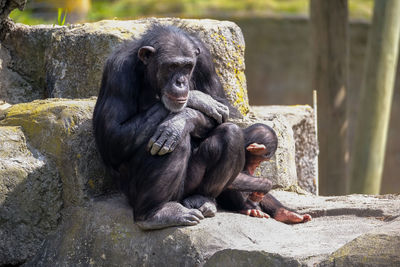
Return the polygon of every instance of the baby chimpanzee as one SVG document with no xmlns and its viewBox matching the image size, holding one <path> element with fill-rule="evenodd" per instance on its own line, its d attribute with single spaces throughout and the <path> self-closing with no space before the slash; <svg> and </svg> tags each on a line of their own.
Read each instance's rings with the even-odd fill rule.
<svg viewBox="0 0 400 267">
<path fill-rule="evenodd" d="M 245 142 L 245 164 L 244 169 L 238 177 L 217 199 L 218 203 L 222 208 L 239 212 L 250 216 L 262 218 L 267 218 L 271 217 L 278 221 L 286 223 L 297 223 L 308 222 L 313 218 L 308 214 L 301 215 L 283 205 L 275 198 L 271 194 L 267 193 L 272 187 L 272 183 L 264 178 L 255 178 L 248 187 L 254 190 L 254 183 L 258 180 L 260 184 L 260 188 L 262 192 L 242 192 L 243 188 L 247 188 L 242 182 L 249 179 L 240 179 L 245 176 L 253 177 L 255 169 L 263 162 L 269 160 L 275 153 L 278 142 L 277 137 L 273 129 L 266 125 L 262 124 L 255 124 L 243 130 Z"/>
</svg>

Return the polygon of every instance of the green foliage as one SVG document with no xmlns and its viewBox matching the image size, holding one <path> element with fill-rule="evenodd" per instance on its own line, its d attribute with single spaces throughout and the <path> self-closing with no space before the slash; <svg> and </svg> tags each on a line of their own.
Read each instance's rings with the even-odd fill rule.
<svg viewBox="0 0 400 267">
<path fill-rule="evenodd" d="M 168 16 L 191 17 L 223 17 L 247 15 L 282 14 L 308 14 L 308 0 L 238 0 L 234 1 L 228 0 L 170 0 L 166 1 L 160 0 L 122 0 L 110 2 L 106 0 L 98 0 L 92 2 L 92 10 L 90 11 L 88 19 L 93 21 L 115 17 L 124 19 L 141 17 L 146 16 Z"/>
<path fill-rule="evenodd" d="M 91 8 L 87 16 L 87 21 L 96 21 L 104 19 L 133 19 L 151 16 L 162 17 L 169 16 L 201 18 L 225 18 L 241 16 L 290 15 L 308 15 L 309 11 L 309 0 L 112 0 L 92 0 Z M 351 17 L 369 19 L 372 13 L 373 0 L 349 0 L 349 12 Z M 31 9 L 29 0 L 25 12 L 14 10 L 10 16 L 14 21 L 29 24 L 54 23 L 51 21 L 47 21 L 34 17 Z M 59 25 L 65 24 L 66 11 L 63 18 L 59 8 L 57 21 Z"/>
<path fill-rule="evenodd" d="M 29 25 L 46 24 L 50 23 L 51 22 L 44 20 L 46 19 L 39 18 L 34 16 L 32 11 L 28 9 L 21 11 L 17 9 L 14 9 L 10 14 L 10 18 L 14 21 L 16 22 L 25 24 Z"/>
<path fill-rule="evenodd" d="M 67 9 L 65 9 L 65 12 L 64 9 L 62 8 L 58 8 L 58 17 L 57 19 L 58 25 L 63 26 L 65 23 L 66 18 L 67 14 Z M 63 14 L 63 10 L 64 12 L 64 15 L 61 14 Z"/>
</svg>

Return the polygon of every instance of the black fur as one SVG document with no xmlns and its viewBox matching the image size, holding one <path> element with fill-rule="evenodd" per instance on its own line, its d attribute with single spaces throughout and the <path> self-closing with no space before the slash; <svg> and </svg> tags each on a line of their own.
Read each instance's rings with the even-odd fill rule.
<svg viewBox="0 0 400 267">
<path fill-rule="evenodd" d="M 205 197 L 211 199 L 216 197 L 230 181 L 237 176 L 244 164 L 244 155 L 242 149 L 243 140 L 240 129 L 234 125 L 224 123 L 218 126 L 219 122 L 203 113 L 215 115 L 215 111 L 224 113 L 224 104 L 231 107 L 226 99 L 222 86 L 215 71 L 210 53 L 200 39 L 172 26 L 153 25 L 139 40 L 130 41 L 114 51 L 109 57 L 105 66 L 100 90 L 93 117 L 93 124 L 96 143 L 103 160 L 122 190 L 127 196 L 133 208 L 135 220 L 140 222 L 143 229 L 155 229 L 175 225 L 191 225 L 197 223 L 201 215 L 178 204 L 189 195 L 184 186 L 188 186 L 193 194 L 200 192 Z M 171 109 L 170 105 L 176 105 L 169 97 L 169 104 L 162 100 L 168 94 L 183 98 L 187 89 L 200 91 L 223 103 L 222 107 L 216 100 L 208 105 L 214 105 L 213 111 L 184 107 L 177 111 Z M 184 62 L 176 68 L 173 65 L 170 72 L 162 66 L 171 61 Z M 221 162 L 213 168 L 206 168 L 209 161 Z M 233 156 L 214 151 L 234 151 Z M 204 104 L 201 97 L 189 102 Z M 162 149 L 169 140 L 175 145 L 168 146 L 166 151 Z M 201 176 L 196 173 L 188 173 L 188 169 L 201 171 Z M 232 163 L 238 167 L 226 171 Z M 175 81 L 180 77 L 188 83 Z M 215 159 L 206 159 L 210 153 Z M 193 65 L 190 73 L 186 70 Z M 192 162 L 193 158 L 203 159 Z"/>
<path fill-rule="evenodd" d="M 199 38 L 173 26 L 154 25 L 139 39 L 128 42 L 117 49 L 110 55 L 105 65 L 99 94 L 93 116 L 93 124 L 96 143 L 104 163 L 128 199 L 133 208 L 134 219 L 142 229 L 156 229 L 179 225 L 195 225 L 200 219 L 215 215 L 215 198 L 237 178 L 245 163 L 245 138 L 242 130 L 234 124 L 226 123 L 228 112 L 234 112 L 234 108 L 228 103 L 221 84 L 215 71 L 210 52 Z M 267 191 L 264 186 L 252 179 L 250 183 L 254 190 Z M 244 181 L 247 187 L 250 181 Z"/>
</svg>

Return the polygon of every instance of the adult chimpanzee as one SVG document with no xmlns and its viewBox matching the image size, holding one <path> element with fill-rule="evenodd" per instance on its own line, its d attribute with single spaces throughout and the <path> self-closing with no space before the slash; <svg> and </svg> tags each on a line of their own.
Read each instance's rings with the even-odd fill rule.
<svg viewBox="0 0 400 267">
<path fill-rule="evenodd" d="M 244 165 L 244 152 L 241 146 L 243 139 L 241 129 L 234 124 L 226 123 L 229 113 L 227 102 L 220 82 L 215 71 L 210 53 L 199 39 L 175 27 L 169 26 L 154 25 L 138 40 L 129 42 L 112 53 L 106 62 L 98 98 L 93 115 L 94 132 L 98 148 L 104 162 L 129 200 L 133 208 L 134 219 L 142 229 L 154 229 L 177 225 L 195 225 L 203 218 L 202 212 L 207 216 L 212 205 L 212 201 L 230 182 L 234 180 Z M 206 203 L 198 209 L 189 209 L 178 203 L 184 198 L 195 193 L 204 197 Z"/>
<path fill-rule="evenodd" d="M 179 225 L 195 225 L 205 216 L 213 216 L 216 210 L 214 199 L 237 178 L 245 163 L 245 156 L 243 132 L 238 126 L 226 122 L 230 110 L 234 111 L 226 99 L 221 84 L 215 71 L 210 53 L 200 40 L 182 30 L 172 26 L 153 25 L 139 40 L 128 42 L 112 53 L 106 62 L 100 90 L 93 117 L 94 134 L 98 148 L 104 162 L 121 189 L 126 194 L 133 209 L 134 219 L 142 229 L 155 229 Z M 197 204 L 191 208 L 185 207 L 180 203 L 188 198 Z M 256 191 L 268 192 L 264 187 L 257 186 Z"/>
</svg>

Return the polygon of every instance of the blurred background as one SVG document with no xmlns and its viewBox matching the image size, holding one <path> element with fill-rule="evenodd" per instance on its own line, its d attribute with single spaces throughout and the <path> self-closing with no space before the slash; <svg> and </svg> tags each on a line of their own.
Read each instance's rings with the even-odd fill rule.
<svg viewBox="0 0 400 267">
<path fill-rule="evenodd" d="M 312 37 L 315 21 L 310 20 L 310 0 L 304 0 L 148 0 L 29 0 L 24 11 L 14 10 L 9 16 L 16 22 L 32 25 L 43 24 L 66 25 L 70 23 L 82 23 L 108 19 L 125 20 L 152 17 L 208 18 L 234 21 L 242 29 L 246 44 L 246 73 L 250 105 L 282 105 L 313 104 L 312 94 L 315 84 L 313 75 L 313 57 L 315 41 Z M 348 140 L 353 140 L 360 103 L 360 95 L 366 58 L 368 38 L 374 7 L 374 0 L 349 0 L 344 2 L 348 18 L 346 38 L 347 47 L 346 54 L 348 60 L 346 106 L 346 123 Z M 392 103 L 384 166 L 381 185 L 377 190 L 382 194 L 400 192 L 400 120 L 400 80 L 396 78 Z M 321 144 L 320 166 L 330 166 L 335 169 L 334 163 L 323 156 L 326 149 L 333 149 Z M 336 194 L 349 193 L 349 190 L 328 190 L 329 183 L 322 182 L 321 194 Z M 329 175 L 320 179 L 337 179 Z M 400 77 L 399 69 L 397 66 L 396 77 Z M 351 141 L 346 144 L 351 148 Z"/>
<path fill-rule="evenodd" d="M 46 24 L 53 23 L 57 24 L 57 8 L 67 9 L 69 14 L 66 21 L 70 23 L 96 21 L 106 19 L 136 19 L 149 16 L 160 17 L 171 16 L 185 18 L 224 18 L 231 19 L 237 17 L 259 17 L 289 15 L 296 16 L 300 15 L 304 16 L 308 16 L 309 10 L 309 0 L 28 0 L 24 11 L 14 10 L 10 16 L 15 21 L 31 25 L 44 23 Z M 357 19 L 370 19 L 372 12 L 373 0 L 349 0 L 349 7 L 350 17 Z"/>
</svg>

